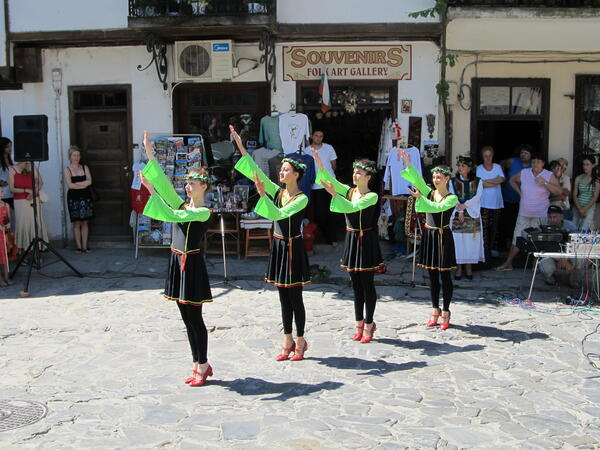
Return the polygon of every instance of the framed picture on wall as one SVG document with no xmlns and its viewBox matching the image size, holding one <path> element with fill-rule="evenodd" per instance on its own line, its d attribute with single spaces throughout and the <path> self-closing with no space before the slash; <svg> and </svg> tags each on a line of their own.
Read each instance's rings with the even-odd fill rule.
<svg viewBox="0 0 600 450">
<path fill-rule="evenodd" d="M 402 99 L 401 102 L 401 113 L 404 114 L 411 114 L 412 112 L 412 100 L 408 99 Z"/>
</svg>

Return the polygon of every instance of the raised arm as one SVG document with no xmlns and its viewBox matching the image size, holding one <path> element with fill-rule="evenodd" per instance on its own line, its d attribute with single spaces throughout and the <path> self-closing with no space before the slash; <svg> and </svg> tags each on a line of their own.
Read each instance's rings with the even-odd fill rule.
<svg viewBox="0 0 600 450">
<path fill-rule="evenodd" d="M 169 206 L 175 209 L 179 209 L 184 202 L 175 190 L 161 168 L 156 159 L 153 159 L 147 164 L 141 172 L 141 174 L 146 180 L 150 182 L 153 187 Z"/>
<path fill-rule="evenodd" d="M 458 201 L 458 196 L 451 194 L 445 197 L 442 202 L 439 203 L 428 199 L 421 195 L 417 200 L 415 204 L 415 209 L 417 212 L 432 213 L 436 213 L 446 211 L 455 207 Z"/>
<path fill-rule="evenodd" d="M 410 155 L 403 150 L 398 148 L 398 154 L 403 160 L 407 168 L 401 171 L 401 176 L 414 186 L 423 196 L 427 196 L 431 192 L 431 188 L 426 184 L 423 178 L 417 171 L 414 167 L 410 159 Z"/>
<path fill-rule="evenodd" d="M 155 160 L 155 153 L 149 137 L 148 132 L 147 130 L 144 130 L 143 144 L 144 144 L 145 151 L 148 161 L 152 161 Z"/>
<path fill-rule="evenodd" d="M 256 164 L 255 162 L 249 154 L 245 153 L 243 157 L 239 160 L 234 167 L 235 169 L 250 180 L 254 181 L 256 175 L 260 181 L 264 183 L 265 191 L 273 198 L 280 188 L 276 183 L 272 182 Z"/>
<path fill-rule="evenodd" d="M 366 209 L 371 206 L 376 204 L 378 200 L 378 195 L 373 192 L 369 192 L 363 197 L 357 200 L 350 200 L 340 195 L 333 197 L 330 205 L 330 209 L 332 212 L 343 213 L 351 213 Z"/>
<path fill-rule="evenodd" d="M 289 217 L 305 208 L 308 203 L 308 198 L 303 194 L 299 194 L 296 198 L 281 208 L 278 208 L 268 196 L 261 196 L 261 197 L 255 208 L 255 212 L 265 218 L 275 221 L 284 219 Z"/>
<path fill-rule="evenodd" d="M 229 125 L 230 132 L 232 140 L 236 145 L 240 151 L 242 155 L 243 156 L 247 155 L 247 151 L 243 145 L 241 138 L 235 129 L 233 125 Z"/>
</svg>

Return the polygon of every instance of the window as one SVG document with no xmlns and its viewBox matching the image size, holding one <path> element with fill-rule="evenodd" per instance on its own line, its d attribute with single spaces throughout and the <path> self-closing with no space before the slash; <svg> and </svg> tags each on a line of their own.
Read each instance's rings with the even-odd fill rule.
<svg viewBox="0 0 600 450">
<path fill-rule="evenodd" d="M 532 115 L 539 116 L 542 111 L 542 88 L 538 86 L 520 86 L 481 86 L 479 97 L 479 114 L 484 115 Z"/>
</svg>

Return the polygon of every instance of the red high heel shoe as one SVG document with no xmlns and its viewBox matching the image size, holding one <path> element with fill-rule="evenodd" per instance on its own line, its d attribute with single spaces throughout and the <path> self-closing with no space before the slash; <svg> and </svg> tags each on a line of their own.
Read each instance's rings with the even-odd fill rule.
<svg viewBox="0 0 600 450">
<path fill-rule="evenodd" d="M 438 308 L 436 308 L 437 314 L 433 313 L 430 318 L 426 325 L 428 327 L 433 327 L 437 325 L 438 319 L 440 315 L 441 310 Z"/>
<path fill-rule="evenodd" d="M 276 356 L 276 360 L 279 361 L 283 361 L 289 359 L 290 354 L 295 351 L 296 345 L 294 341 L 293 343 L 289 348 L 281 347 L 282 353 Z"/>
<path fill-rule="evenodd" d="M 363 343 L 370 343 L 373 338 L 375 332 L 377 328 L 375 322 L 373 322 L 373 325 L 371 329 L 371 334 L 370 336 L 364 335 L 361 340 L 360 342 Z M 365 330 L 366 332 L 366 328 L 365 326 Z"/>
<path fill-rule="evenodd" d="M 297 347 L 294 354 L 290 359 L 290 360 L 295 361 L 299 361 L 304 359 L 304 354 L 307 350 L 308 348 L 308 344 L 305 340 L 305 344 L 303 349 L 301 352 Z"/>
<path fill-rule="evenodd" d="M 192 370 L 192 376 L 189 377 L 184 380 L 186 384 L 190 384 L 193 380 L 194 382 L 195 376 L 196 374 L 201 375 L 201 373 L 194 370 Z"/>
<path fill-rule="evenodd" d="M 360 326 L 355 326 L 356 330 L 357 330 L 353 337 L 352 336 L 352 341 L 359 341 L 361 340 L 363 336 L 364 327 L 364 323 L 363 321 L 363 325 L 359 327 Z"/>
<path fill-rule="evenodd" d="M 207 369 L 203 374 L 200 372 L 196 372 L 196 374 L 201 375 L 200 379 L 193 378 L 195 379 L 193 381 L 189 383 L 190 386 L 195 387 L 201 386 L 205 384 L 206 381 L 208 376 L 212 376 L 213 372 L 212 368 L 209 364 L 207 368 Z"/>
<path fill-rule="evenodd" d="M 445 313 L 447 312 L 442 312 L 442 321 L 440 324 L 440 330 L 445 330 L 449 328 L 450 323 L 450 319 L 451 313 L 449 312 L 448 311 L 446 316 Z"/>
</svg>

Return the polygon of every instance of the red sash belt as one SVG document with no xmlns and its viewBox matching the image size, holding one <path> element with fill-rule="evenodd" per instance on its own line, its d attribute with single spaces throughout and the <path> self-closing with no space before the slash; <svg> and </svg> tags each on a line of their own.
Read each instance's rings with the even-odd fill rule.
<svg viewBox="0 0 600 450">
<path fill-rule="evenodd" d="M 176 254 L 181 255 L 181 261 L 180 270 L 183 271 L 185 270 L 187 255 L 192 254 L 196 254 L 201 253 L 201 250 L 194 250 L 186 252 L 173 248 L 171 248 L 171 252 Z"/>
<path fill-rule="evenodd" d="M 365 231 L 369 231 L 373 229 L 373 227 L 366 228 L 360 229 L 355 229 L 346 227 L 346 231 L 355 233 L 359 233 L 358 238 L 359 245 L 362 241 L 362 238 L 364 234 Z"/>
</svg>

